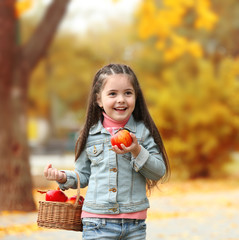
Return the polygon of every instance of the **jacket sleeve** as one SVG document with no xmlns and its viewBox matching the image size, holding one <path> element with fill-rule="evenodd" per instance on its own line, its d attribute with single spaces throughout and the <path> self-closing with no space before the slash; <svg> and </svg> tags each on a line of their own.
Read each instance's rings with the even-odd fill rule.
<svg viewBox="0 0 239 240">
<path fill-rule="evenodd" d="M 90 175 L 90 162 L 88 158 L 85 149 L 81 154 L 77 160 L 75 164 L 75 171 L 79 174 L 80 182 L 80 187 L 83 188 L 87 186 L 88 186 L 89 179 Z M 59 187 L 63 190 L 68 190 L 66 189 L 72 188 L 76 189 L 77 187 L 77 177 L 74 171 L 66 170 L 61 170 L 64 171 L 66 174 L 67 180 L 64 184 L 58 183 Z"/>
<path fill-rule="evenodd" d="M 132 155 L 131 164 L 131 165 L 136 172 L 139 172 L 144 176 L 149 179 L 153 180 L 157 180 L 161 179 L 164 175 L 166 171 L 166 169 L 165 164 L 163 160 L 162 153 L 160 152 L 158 147 L 150 133 L 148 129 L 145 126 L 142 136 L 141 150 L 137 157 L 135 159 Z"/>
</svg>

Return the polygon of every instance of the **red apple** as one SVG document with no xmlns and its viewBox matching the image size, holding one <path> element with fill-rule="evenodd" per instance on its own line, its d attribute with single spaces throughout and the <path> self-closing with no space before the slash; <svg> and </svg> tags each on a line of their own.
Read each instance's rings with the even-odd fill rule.
<svg viewBox="0 0 239 240">
<path fill-rule="evenodd" d="M 45 200 L 48 201 L 64 202 L 67 201 L 68 197 L 60 190 L 54 190 L 42 191 L 38 190 L 38 192 L 42 193 L 46 193 Z"/>
<path fill-rule="evenodd" d="M 46 195 L 46 201 L 53 201 L 64 202 L 68 199 L 67 197 L 62 191 L 58 190 L 51 190 L 47 192 Z"/>
<path fill-rule="evenodd" d="M 74 204 L 76 200 L 77 196 L 73 196 L 73 197 L 68 198 L 66 202 L 69 203 Z M 82 196 L 80 196 L 79 200 L 79 204 L 82 205 L 84 201 L 84 197 Z"/>
<path fill-rule="evenodd" d="M 127 147 L 129 147 L 130 146 L 132 142 L 132 138 L 129 131 L 125 129 L 121 129 L 115 133 L 111 138 L 111 142 L 112 146 L 118 146 L 118 148 L 122 150 L 121 144 L 123 144 Z"/>
</svg>

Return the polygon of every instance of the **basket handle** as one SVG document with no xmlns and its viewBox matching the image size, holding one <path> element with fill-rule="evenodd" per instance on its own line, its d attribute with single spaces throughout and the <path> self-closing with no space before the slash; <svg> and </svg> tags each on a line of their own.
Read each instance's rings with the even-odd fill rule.
<svg viewBox="0 0 239 240">
<path fill-rule="evenodd" d="M 77 195 L 76 200 L 74 205 L 76 208 L 79 204 L 80 194 L 80 181 L 79 174 L 75 171 L 74 171 L 77 177 Z"/>
</svg>

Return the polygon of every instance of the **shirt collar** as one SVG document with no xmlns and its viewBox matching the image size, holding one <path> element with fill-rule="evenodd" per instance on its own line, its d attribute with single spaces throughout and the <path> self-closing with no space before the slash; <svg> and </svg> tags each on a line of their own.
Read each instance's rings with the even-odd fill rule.
<svg viewBox="0 0 239 240">
<path fill-rule="evenodd" d="M 93 135 L 99 133 L 99 132 L 109 134 L 109 133 L 103 126 L 101 120 L 99 120 L 98 123 L 91 127 L 90 132 L 89 130 L 89 135 Z M 133 133 L 137 132 L 136 131 L 136 124 L 134 119 L 132 115 L 131 115 L 130 119 L 128 121 L 125 125 L 124 128 L 128 130 Z"/>
</svg>

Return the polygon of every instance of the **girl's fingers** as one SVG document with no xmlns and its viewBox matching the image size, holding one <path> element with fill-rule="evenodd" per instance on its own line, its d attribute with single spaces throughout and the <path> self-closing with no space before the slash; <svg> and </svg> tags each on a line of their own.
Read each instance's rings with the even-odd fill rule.
<svg viewBox="0 0 239 240">
<path fill-rule="evenodd" d="M 114 146 L 112 146 L 112 150 L 116 152 L 117 153 L 119 149 L 116 145 Z"/>
<path fill-rule="evenodd" d="M 124 152 L 128 150 L 127 149 L 125 145 L 123 144 L 121 144 L 121 148 L 122 148 Z"/>
<path fill-rule="evenodd" d="M 58 170 L 55 168 L 54 168 L 52 173 L 53 177 L 57 177 L 58 173 Z"/>
<path fill-rule="evenodd" d="M 53 168 L 51 169 L 49 169 L 49 179 L 52 180 L 56 180 L 57 176 L 57 169 Z"/>
<path fill-rule="evenodd" d="M 52 164 L 48 164 L 44 169 L 44 176 L 47 177 L 48 175 L 48 171 L 51 167 L 52 169 Z"/>
<path fill-rule="evenodd" d="M 58 171 L 58 181 L 63 179 L 64 175 L 64 173 L 60 171 Z"/>
<path fill-rule="evenodd" d="M 47 179 L 48 180 L 53 180 L 57 181 L 57 180 L 61 179 L 61 177 L 59 171 L 55 168 L 52 167 L 52 164 L 48 164 L 45 168 L 44 171 L 44 175 Z"/>
<path fill-rule="evenodd" d="M 128 151 L 124 144 L 121 144 L 122 151 L 117 145 L 113 146 L 112 147 L 113 151 L 118 154 L 123 154 L 127 152 L 128 152 Z"/>
<path fill-rule="evenodd" d="M 58 181 L 60 178 L 60 176 L 58 175 L 60 175 L 58 170 L 56 168 L 54 172 L 54 178 L 53 176 L 54 180 Z"/>
<path fill-rule="evenodd" d="M 132 138 L 132 142 L 135 143 L 137 142 L 137 140 L 136 136 L 132 133 L 130 131 L 130 134 Z"/>
</svg>

